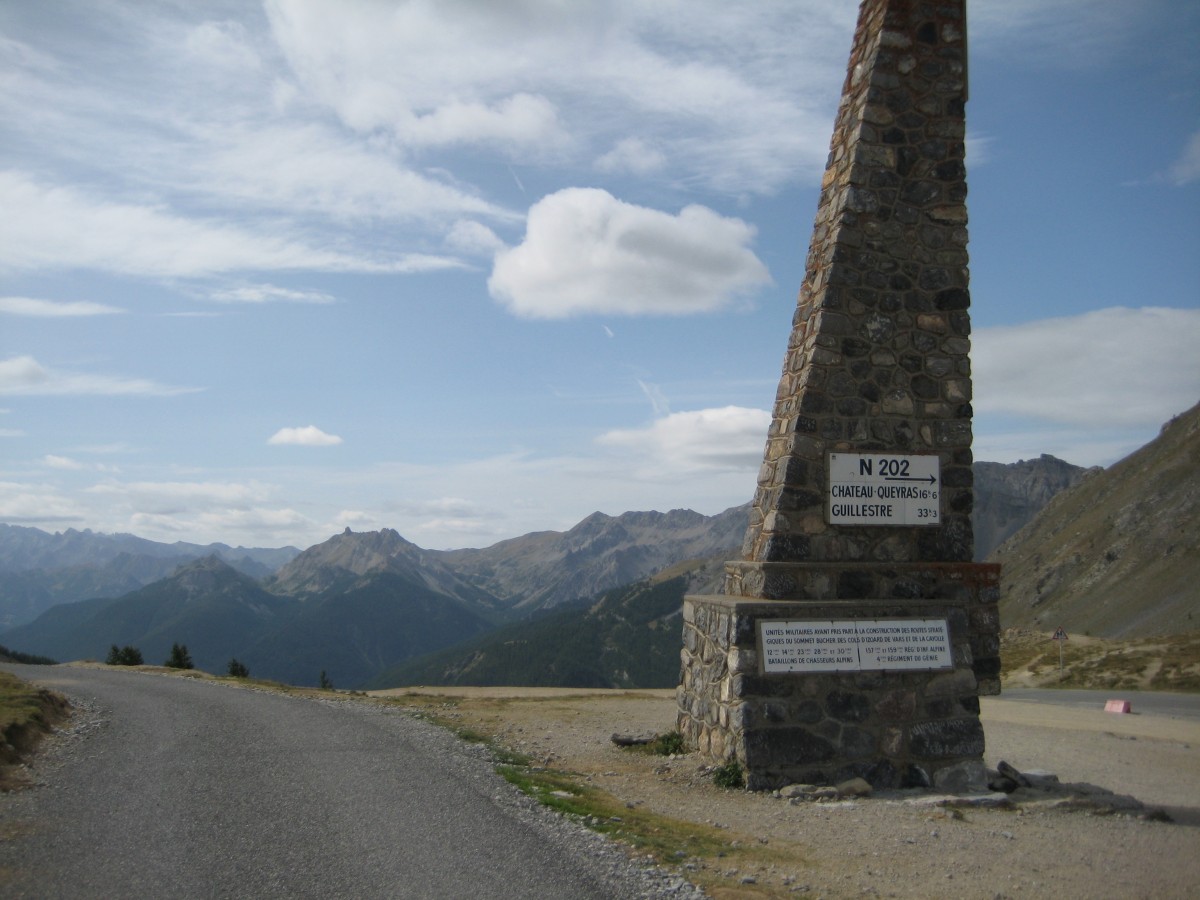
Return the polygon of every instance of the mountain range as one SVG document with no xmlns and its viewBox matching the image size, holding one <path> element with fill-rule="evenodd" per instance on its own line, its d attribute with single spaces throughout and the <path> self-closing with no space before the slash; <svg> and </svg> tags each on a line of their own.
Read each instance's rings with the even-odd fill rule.
<svg viewBox="0 0 1200 900">
<path fill-rule="evenodd" d="M 14 526 L 0 526 L 0 614 L 14 616 L 12 586 L 30 582 L 67 584 L 66 571 L 109 573 L 142 565 L 145 574 L 182 548 L 211 551 L 187 560 L 169 575 L 105 597 L 60 603 L 36 618 L 0 633 L 0 642 L 16 650 L 59 658 L 103 658 L 111 644 L 139 646 L 150 663 L 166 657 L 173 642 L 184 642 L 199 667 L 219 672 L 236 656 L 255 676 L 313 685 L 322 671 L 343 687 L 466 679 L 463 683 L 547 683 L 634 686 L 671 681 L 677 674 L 679 604 L 684 594 L 717 591 L 724 560 L 739 556 L 749 505 L 708 517 L 688 510 L 633 512 L 614 517 L 595 512 L 567 532 L 536 532 L 479 550 L 424 551 L 391 529 L 362 533 L 346 531 L 304 551 L 138 544 L 138 538 L 77 532 L 54 535 Z M 1102 475 L 1047 456 L 1007 466 L 978 462 L 976 517 L 980 551 L 1024 525 L 1053 497 L 1079 492 Z M 57 538 L 66 546 L 56 555 L 51 545 Z M 107 559 L 99 547 L 112 538 Z M 14 537 L 28 550 L 13 549 Z"/>
</svg>

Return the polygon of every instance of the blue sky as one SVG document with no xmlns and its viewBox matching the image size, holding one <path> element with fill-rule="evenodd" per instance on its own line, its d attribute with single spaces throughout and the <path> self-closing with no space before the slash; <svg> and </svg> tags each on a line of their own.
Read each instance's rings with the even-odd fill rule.
<svg viewBox="0 0 1200 900">
<path fill-rule="evenodd" d="M 479 547 L 531 531 L 568 528 L 589 513 L 688 507 L 710 515 L 751 499 L 786 343 L 857 9 L 850 0 L 767 2 L 421 2 L 0 1 L 0 521 L 56 531 L 74 527 L 172 540 L 305 547 L 343 529 L 393 528 L 424 548 Z M 1010 462 L 1048 452 L 1079 465 L 1109 465 L 1153 437 L 1164 421 L 1200 400 L 1200 4 L 1153 0 L 980 0 L 970 5 L 969 173 L 976 459 Z"/>
</svg>

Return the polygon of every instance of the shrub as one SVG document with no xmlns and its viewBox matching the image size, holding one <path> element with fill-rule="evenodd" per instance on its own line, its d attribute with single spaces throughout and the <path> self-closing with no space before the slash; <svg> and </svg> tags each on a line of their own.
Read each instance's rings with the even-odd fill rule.
<svg viewBox="0 0 1200 900">
<path fill-rule="evenodd" d="M 647 750 L 654 755 L 670 756 L 687 752 L 682 735 L 677 730 L 657 735 L 647 746 Z"/>
<path fill-rule="evenodd" d="M 231 677 L 238 678 L 248 678 L 250 673 L 248 667 L 233 657 L 228 664 L 227 674 Z"/>
<path fill-rule="evenodd" d="M 165 667 L 177 669 L 193 669 L 194 665 L 185 644 L 173 643 L 170 657 L 164 663 Z"/>
<path fill-rule="evenodd" d="M 129 645 L 119 648 L 113 644 L 105 661 L 106 665 L 118 665 L 131 666 L 142 665 L 144 661 L 142 654 L 138 648 Z"/>
<path fill-rule="evenodd" d="M 719 767 L 713 772 L 714 784 L 718 787 L 732 789 L 743 788 L 745 784 L 744 772 L 739 762 L 735 759 L 730 761 Z"/>
<path fill-rule="evenodd" d="M 325 670 L 321 670 L 319 678 L 319 687 L 323 690 L 334 690 L 334 685 L 332 681 L 328 676 Z"/>
</svg>

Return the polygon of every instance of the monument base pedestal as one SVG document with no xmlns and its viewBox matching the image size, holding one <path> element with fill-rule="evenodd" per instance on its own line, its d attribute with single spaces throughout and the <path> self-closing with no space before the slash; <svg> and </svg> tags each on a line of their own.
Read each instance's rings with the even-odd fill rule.
<svg viewBox="0 0 1200 900">
<path fill-rule="evenodd" d="M 730 583 L 762 580 L 814 595 L 794 600 L 725 595 L 690 596 L 685 599 L 681 683 L 678 689 L 678 727 L 687 745 L 719 764 L 736 759 L 744 768 L 749 789 L 770 790 L 792 783 L 832 784 L 859 776 L 878 789 L 928 785 L 949 791 L 985 790 L 984 735 L 979 716 L 979 695 L 999 693 L 998 566 L 971 564 L 854 565 L 851 579 L 848 565 L 729 563 Z M 902 590 L 910 596 L 882 599 L 838 596 L 837 584 L 880 587 L 884 584 L 925 585 L 925 590 Z"/>
</svg>

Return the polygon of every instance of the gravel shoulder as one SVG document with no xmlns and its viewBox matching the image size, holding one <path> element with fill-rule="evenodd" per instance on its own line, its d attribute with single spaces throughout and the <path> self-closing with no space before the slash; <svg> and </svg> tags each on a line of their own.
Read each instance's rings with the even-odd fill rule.
<svg viewBox="0 0 1200 900">
<path fill-rule="evenodd" d="M 1003 759 L 1021 771 L 1052 771 L 1062 782 L 1096 786 L 1167 812 L 1173 823 L 1139 817 L 1138 811 L 1115 812 L 1105 803 L 1040 802 L 1028 796 L 1011 809 L 955 808 L 920 805 L 912 794 L 888 794 L 850 801 L 793 803 L 771 795 L 717 789 L 698 756 L 655 757 L 615 747 L 611 735 L 664 733 L 674 729 L 674 691 L 575 691 L 567 689 L 423 688 L 382 692 L 432 710 L 455 724 L 492 735 L 500 745 L 527 754 L 540 764 L 570 772 L 624 801 L 678 820 L 713 825 L 727 834 L 731 845 L 765 847 L 759 858 L 725 866 L 722 859 L 683 861 L 683 874 L 704 884 L 713 897 L 856 896 L 988 898 L 1011 897 L 1191 897 L 1200 881 L 1200 723 L 1166 716 L 1116 714 L 992 698 L 981 700 L 989 767 Z"/>
</svg>

